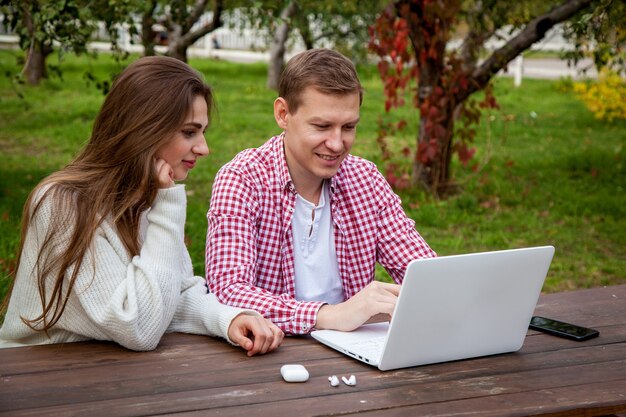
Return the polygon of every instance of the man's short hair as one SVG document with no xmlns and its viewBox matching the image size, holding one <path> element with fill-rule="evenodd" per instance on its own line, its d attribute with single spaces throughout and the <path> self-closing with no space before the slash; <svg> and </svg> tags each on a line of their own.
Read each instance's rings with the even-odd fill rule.
<svg viewBox="0 0 626 417">
<path fill-rule="evenodd" d="M 321 48 L 308 50 L 297 55 L 290 59 L 281 75 L 279 83 L 279 96 L 285 99 L 289 107 L 290 112 L 295 113 L 301 103 L 301 95 L 307 87 L 313 87 L 321 93 L 336 95 L 343 95 L 355 93 L 359 93 L 359 103 L 362 104 L 363 89 L 360 83 L 354 64 L 347 58 L 338 52 L 328 49 Z"/>
</svg>

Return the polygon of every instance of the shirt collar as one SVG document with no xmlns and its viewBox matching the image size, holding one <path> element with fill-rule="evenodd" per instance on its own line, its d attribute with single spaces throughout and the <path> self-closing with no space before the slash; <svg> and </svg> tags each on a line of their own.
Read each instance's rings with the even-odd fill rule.
<svg viewBox="0 0 626 417">
<path fill-rule="evenodd" d="M 295 194 L 295 188 L 289 172 L 288 166 L 286 161 L 284 149 L 284 132 L 277 136 L 273 138 L 272 149 L 275 156 L 277 177 L 279 182 L 280 188 L 288 190 Z"/>
</svg>

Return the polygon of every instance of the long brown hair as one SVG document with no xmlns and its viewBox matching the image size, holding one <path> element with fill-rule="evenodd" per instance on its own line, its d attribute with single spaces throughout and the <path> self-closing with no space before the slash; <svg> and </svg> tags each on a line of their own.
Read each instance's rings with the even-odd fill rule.
<svg viewBox="0 0 626 417">
<path fill-rule="evenodd" d="M 202 79 L 201 75 L 183 62 L 170 57 L 143 57 L 129 65 L 115 80 L 96 118 L 90 140 L 76 159 L 63 169 L 48 176 L 31 192 L 24 207 L 21 240 L 18 256 L 18 268 L 29 225 L 46 199 L 51 198 L 54 203 L 54 219 L 41 246 L 35 271 L 43 313 L 35 318 L 21 318 L 33 330 L 47 331 L 58 321 L 64 310 L 84 259 L 93 241 L 95 232 L 104 219 L 112 221 L 130 256 L 138 255 L 140 250 L 139 231 L 141 215 L 153 203 L 159 187 L 155 173 L 155 154 L 160 147 L 169 141 L 183 124 L 192 108 L 193 101 L 197 95 L 206 98 L 210 118 L 213 102 L 211 89 Z M 56 248 L 60 236 L 67 235 L 66 244 L 61 252 Z M 53 276 L 51 292 L 45 283 Z M 11 289 L 3 305 L 5 311 L 10 296 Z"/>
</svg>

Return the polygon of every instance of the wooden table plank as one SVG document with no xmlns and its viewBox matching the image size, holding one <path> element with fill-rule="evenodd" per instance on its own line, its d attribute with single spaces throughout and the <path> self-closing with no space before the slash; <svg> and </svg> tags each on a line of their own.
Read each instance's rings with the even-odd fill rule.
<svg viewBox="0 0 626 417">
<path fill-rule="evenodd" d="M 103 342 L 89 345 L 89 350 L 85 350 L 82 343 L 72 343 L 49 346 L 36 346 L 2 350 L 3 362 L 0 366 L 0 376 L 23 371 L 19 359 L 33 350 L 33 360 L 29 363 L 28 372 L 64 369 L 68 367 L 93 366 L 95 357 L 104 362 L 108 360 L 115 362 L 144 362 L 151 352 L 134 352 L 126 350 L 120 351 L 119 346 L 113 343 Z M 561 319 L 565 314 L 569 320 L 585 326 L 593 326 L 601 330 L 603 326 L 621 325 L 626 314 L 626 285 L 598 288 L 541 296 L 535 313 Z M 162 355 L 176 356 L 179 351 L 184 351 L 186 355 L 194 355 L 197 347 L 205 337 L 185 334 L 166 335 L 163 338 L 157 350 Z M 563 339 L 548 337 L 555 347 L 566 346 L 572 342 Z M 211 347 L 214 352 L 231 351 L 235 349 L 222 342 L 220 346 Z M 306 339 L 288 338 L 292 347 L 307 343 Z M 598 339 L 584 343 L 598 343 Z M 530 336 L 539 332 L 529 331 Z M 529 343 L 529 337 L 525 343 L 525 348 Z"/>
<path fill-rule="evenodd" d="M 80 343 L 61 344 L 50 346 L 37 346 L 14 349 L 3 349 L 2 356 L 4 360 L 0 367 L 0 376 L 22 371 L 20 358 L 32 350 L 34 360 L 29 363 L 28 372 L 64 369 L 70 366 L 93 366 L 94 362 L 93 358 L 98 356 L 98 361 L 117 361 L 126 363 L 134 361 L 143 362 L 151 352 L 134 352 L 126 350 L 120 351 L 119 346 L 111 343 L 90 344 L 89 350 L 85 350 Z M 558 318 L 571 309 L 571 320 L 582 325 L 593 325 L 601 330 L 605 326 L 620 324 L 620 319 L 626 316 L 626 285 L 618 286 L 619 292 L 613 287 L 601 288 L 558 294 L 562 296 L 568 296 L 566 300 L 549 295 L 541 297 L 536 313 Z M 162 355 L 176 356 L 179 351 L 185 351 L 186 355 L 193 355 L 196 351 L 195 347 L 203 337 L 192 335 L 178 334 L 174 337 L 165 334 L 158 351 Z M 554 347 L 565 346 L 573 342 L 562 339 L 547 337 L 554 342 Z M 221 346 L 212 347 L 214 352 L 233 351 L 232 347 L 222 342 Z M 289 338 L 292 346 L 307 344 L 306 340 Z M 595 290 L 601 295 L 594 302 L 585 301 Z M 585 304 L 582 310 L 576 306 Z M 586 343 L 598 343 L 597 339 Z M 529 331 L 530 336 L 538 333 Z M 529 345 L 529 337 L 524 346 Z M 188 348 L 194 345 L 194 349 Z"/>
<path fill-rule="evenodd" d="M 223 389 L 188 391 L 180 395 L 166 394 L 160 404 L 154 405 L 154 396 L 127 398 L 121 401 L 86 402 L 70 405 L 42 408 L 32 408 L 0 414 L 9 416 L 46 415 L 62 416 L 71 415 L 109 416 L 114 415 L 151 415 L 189 411 L 180 415 L 221 415 L 240 416 L 244 415 L 265 416 L 291 415 L 306 416 L 334 414 L 338 409 L 344 412 L 363 412 L 369 410 L 385 410 L 390 415 L 425 415 L 420 412 L 407 414 L 390 412 L 398 407 L 402 410 L 428 410 L 428 414 L 432 414 L 439 404 L 450 404 L 448 415 L 458 402 L 460 410 L 479 410 L 474 404 L 508 403 L 509 410 L 534 408 L 543 412 L 557 413 L 580 405 L 582 400 L 586 408 L 596 408 L 595 415 L 626 411 L 624 399 L 616 400 L 619 394 L 623 396 L 626 380 L 609 381 L 594 381 L 589 385 L 587 378 L 580 387 L 572 386 L 501 394 L 490 391 L 473 391 L 466 389 L 437 403 L 428 394 L 428 390 L 442 390 L 435 385 L 416 386 L 410 390 L 400 387 L 370 392 L 366 391 L 339 394 L 327 393 L 318 397 L 312 397 L 301 387 L 289 389 L 293 399 L 282 401 L 258 402 L 253 400 L 257 395 L 270 396 L 275 392 L 271 387 L 241 387 L 235 390 Z M 537 393 L 558 393 L 556 402 L 554 398 L 549 401 L 537 400 Z M 486 389 L 488 384 L 480 380 L 466 385 Z M 458 388 L 453 385 L 444 388 L 453 389 Z M 242 400 L 249 403 L 241 407 Z M 214 400 L 222 400 L 218 406 Z M 420 397 L 422 390 L 425 394 Z M 510 404 L 517 404 L 514 408 Z"/>
<path fill-rule="evenodd" d="M 390 417 L 421 416 L 427 415 L 431 417 L 460 415 L 466 417 L 477 416 L 486 417 L 546 415 L 547 409 L 552 417 L 583 416 L 607 416 L 611 414 L 626 412 L 626 405 L 624 405 L 624 396 L 626 392 L 626 380 L 621 381 L 601 382 L 589 386 L 585 385 L 574 391 L 571 387 L 545 390 L 530 391 L 507 395 L 499 395 L 436 403 L 385 410 L 385 416 Z M 380 415 L 380 411 L 358 412 L 359 417 L 372 417 Z M 511 403 L 523 405 L 512 410 Z M 586 404 L 582 408 L 581 403 Z"/>
<path fill-rule="evenodd" d="M 623 319 L 626 315 L 626 285 L 604 287 L 581 290 L 554 294 L 542 295 L 536 305 L 535 315 L 544 315 L 588 327 L 599 327 L 619 324 L 623 324 Z"/>
<path fill-rule="evenodd" d="M 127 415 L 181 413 L 185 415 L 296 415 L 300 417 L 322 414 L 367 412 L 394 415 L 419 415 L 431 413 L 482 411 L 486 415 L 500 415 L 503 407 L 520 413 L 570 415 L 576 407 L 589 415 L 624 412 L 626 375 L 626 285 L 542 296 L 536 313 L 600 329 L 600 337 L 581 343 L 529 331 L 523 348 L 516 353 L 383 372 L 342 355 L 306 337 L 288 338 L 277 352 L 249 359 L 242 351 L 219 340 L 198 336 L 178 334 L 166 335 L 156 350 L 151 352 L 131 352 L 111 343 L 94 342 L 0 350 L 0 415 Z M 284 363 L 302 363 L 310 370 L 311 380 L 303 384 L 289 384 L 282 381 L 278 370 Z M 332 374 L 357 376 L 358 386 L 331 388 L 326 378 Z M 548 393 L 556 393 L 558 401 L 551 401 Z"/>
<path fill-rule="evenodd" d="M 600 397 L 596 402 L 584 398 L 586 408 L 609 400 L 613 403 L 610 408 L 594 407 L 600 416 L 605 410 L 621 411 L 624 400 L 616 397 L 626 385 L 626 366 L 622 363 L 606 364 L 600 367 L 587 365 L 564 370 L 542 382 L 542 386 L 551 386 L 543 389 L 537 389 L 532 373 L 507 374 L 499 376 L 464 379 L 442 382 L 438 381 L 420 384 L 402 385 L 383 389 L 365 390 L 356 390 L 346 387 L 339 390 L 329 387 L 314 396 L 302 385 L 286 388 L 291 398 L 283 400 L 275 400 L 276 397 L 285 398 L 278 390 L 270 385 L 262 389 L 245 389 L 228 392 L 201 391 L 190 397 L 191 393 L 184 393 L 185 397 L 175 396 L 166 399 L 163 406 L 171 407 L 183 416 L 201 416 L 205 415 L 238 416 L 252 415 L 261 417 L 268 416 L 296 415 L 302 417 L 334 414 L 340 409 L 342 413 L 359 413 L 375 410 L 378 415 L 429 415 L 430 405 L 466 401 L 472 404 L 498 397 L 498 401 L 513 404 L 524 404 L 538 392 L 549 392 L 561 390 L 565 393 L 569 393 L 570 397 L 563 397 L 564 406 L 561 400 L 543 403 L 542 413 L 560 412 L 565 408 L 574 406 L 581 395 L 589 388 L 598 386 L 603 388 L 590 390 L 591 399 L 596 393 L 606 391 L 605 387 L 613 387 L 604 399 Z M 424 413 L 393 413 L 396 408 L 408 410 L 420 404 Z M 132 415 L 132 410 L 122 410 L 115 408 L 116 415 Z M 562 377 L 574 382 L 566 388 L 562 388 Z M 369 386 L 374 382 L 358 378 L 359 384 Z M 328 384 L 323 377 L 311 381 L 316 384 Z M 229 397 L 219 405 L 214 404 L 225 396 Z M 185 406 L 191 408 L 188 412 L 181 413 Z M 56 408 L 50 408 L 56 414 L 62 410 Z M 127 404 L 133 408 L 137 402 Z M 87 408 L 85 412 L 91 413 L 93 409 Z M 164 408 L 163 412 L 174 412 Z M 451 410 L 449 415 L 457 414 Z M 151 410 L 134 410 L 142 412 Z"/>
<path fill-rule="evenodd" d="M 138 396 L 142 395 L 183 391 L 189 388 L 210 388 L 223 385 L 225 380 L 231 385 L 266 382 L 268 375 L 280 382 L 279 369 L 286 362 L 296 362 L 312 368 L 310 374 L 322 377 L 337 373 L 350 374 L 366 374 L 372 372 L 372 368 L 331 351 L 331 357 L 326 356 L 326 348 L 312 342 L 308 349 L 307 360 L 295 359 L 295 352 L 286 352 L 287 357 L 278 353 L 257 358 L 248 358 L 236 350 L 225 361 L 223 356 L 207 355 L 202 360 L 183 358 L 150 362 L 149 367 L 144 363 L 112 363 L 103 368 L 98 364 L 81 371 L 79 379 L 75 378 L 75 368 L 44 373 L 30 373 L 10 376 L 11 383 L 23 387 L 21 391 L 25 405 L 32 405 L 34 396 L 40 402 L 36 405 L 51 405 L 63 402 L 80 393 L 88 394 L 92 400 L 113 399 L 118 393 L 102 381 L 110 378 L 106 375 L 115 375 L 115 388 L 122 387 Z M 571 365 L 611 361 L 626 357 L 626 343 L 608 344 L 599 354 L 594 352 L 594 346 L 577 346 L 565 355 L 559 350 L 529 354 L 523 351 L 516 353 L 386 372 L 382 373 L 375 371 L 381 380 L 420 381 L 431 379 L 444 380 L 483 374 L 489 366 L 496 372 L 515 372 L 524 370 L 558 368 L 564 364 Z M 20 400 L 15 398 L 12 402 L 18 409 Z M 5 391 L 0 385 L 0 399 Z"/>
<path fill-rule="evenodd" d="M 306 384 L 289 384 L 282 381 L 275 368 L 273 373 L 265 374 L 265 370 L 243 372 L 235 378 L 228 380 L 228 386 L 223 382 L 227 375 L 210 372 L 191 374 L 173 378 L 167 376 L 155 382 L 149 378 L 143 381 L 137 380 L 146 390 L 126 385 L 125 381 L 118 381 L 114 384 L 100 386 L 93 380 L 82 388 L 78 380 L 75 385 L 52 387 L 48 390 L 25 393 L 25 398 L 31 399 L 37 394 L 43 401 L 35 405 L 55 415 L 62 415 L 68 410 L 80 410 L 83 414 L 97 415 L 99 410 L 115 411 L 115 415 L 127 415 L 127 407 L 136 411 L 137 404 L 146 404 L 140 412 L 145 413 L 181 411 L 183 405 L 195 409 L 208 409 L 246 404 L 251 407 L 257 407 L 261 404 L 272 404 L 272 411 L 283 402 L 291 409 L 290 400 L 304 401 L 298 407 L 298 415 L 309 415 L 307 403 L 313 404 L 328 396 L 324 401 L 331 410 L 338 405 L 331 398 L 340 393 L 340 402 L 352 397 L 366 398 L 378 400 L 375 407 L 408 406 L 420 401 L 432 402 L 538 389 L 547 389 L 561 386 L 564 381 L 572 381 L 572 385 L 601 383 L 609 380 L 618 381 L 626 379 L 626 343 L 612 345 L 605 357 L 591 359 L 587 352 L 580 351 L 577 358 L 559 358 L 554 355 L 556 361 L 566 361 L 570 366 L 554 366 L 540 354 L 528 355 L 538 357 L 538 367 L 532 371 L 501 369 L 498 362 L 489 364 L 486 357 L 482 359 L 491 371 L 478 366 L 476 372 L 463 372 L 464 361 L 447 364 L 441 364 L 440 368 L 457 367 L 457 372 L 448 371 L 444 377 L 423 372 L 408 370 L 386 373 L 366 371 L 357 374 L 358 387 L 330 388 L 327 379 L 328 372 L 317 372 L 317 362 L 315 368 L 310 366 L 312 377 Z M 12 409 L 13 415 L 22 415 L 18 409 L 32 407 L 32 402 L 16 400 L 13 404 L 17 409 Z M 73 398 L 84 398 L 84 403 L 67 406 L 47 406 L 51 404 L 65 404 Z M 410 391 L 417 390 L 427 392 L 426 396 L 407 395 L 406 390 L 408 383 L 412 387 Z M 332 367 L 337 364 L 324 364 L 323 368 Z M 302 398 L 303 393 L 314 397 Z M 526 365 L 530 361 L 520 357 Z M 132 391 L 133 397 L 124 397 Z M 499 359 L 506 359 L 506 355 L 500 355 Z M 237 408 L 233 408 L 237 414 L 241 411 Z M 404 396 L 401 402 L 397 396 Z M 103 400 L 110 394 L 114 396 Z"/>
</svg>

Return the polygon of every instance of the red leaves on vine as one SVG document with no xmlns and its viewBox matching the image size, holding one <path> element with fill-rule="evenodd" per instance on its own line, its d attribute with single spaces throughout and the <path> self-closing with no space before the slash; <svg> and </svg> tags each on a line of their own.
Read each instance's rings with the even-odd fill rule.
<svg viewBox="0 0 626 417">
<path fill-rule="evenodd" d="M 497 103 L 494 95 L 493 94 L 493 86 L 491 83 L 486 86 L 484 90 L 485 96 L 483 100 L 479 104 L 480 108 L 485 109 L 499 109 L 500 107 L 498 103 Z"/>
<path fill-rule="evenodd" d="M 437 156 L 438 152 L 437 139 L 433 137 L 427 141 L 423 141 L 419 142 L 418 146 L 417 157 L 418 161 L 425 165 L 428 165 L 430 161 L 434 160 Z"/>
<path fill-rule="evenodd" d="M 405 104 L 402 95 L 411 76 L 406 70 L 405 65 L 412 60 L 409 49 L 409 35 L 407 22 L 403 19 L 396 17 L 393 7 L 389 5 L 370 28 L 370 39 L 369 48 L 381 57 L 377 67 L 384 85 L 385 103 L 385 111 L 389 112 L 392 108 L 396 108 Z"/>
<path fill-rule="evenodd" d="M 385 166 L 385 176 L 390 185 L 395 189 L 405 189 L 409 187 L 410 181 L 409 175 L 407 173 L 403 173 L 397 176 L 398 169 L 395 164 L 390 163 Z"/>
<path fill-rule="evenodd" d="M 425 0 L 404 0 L 394 2 L 384 10 L 370 29 L 370 49 L 380 57 L 378 68 L 383 84 L 385 101 L 384 106 L 386 114 L 405 103 L 405 98 L 410 92 L 412 105 L 419 110 L 420 120 L 419 133 L 414 160 L 424 167 L 429 174 L 435 172 L 440 177 L 430 180 L 434 189 L 448 181 L 448 166 L 452 152 L 456 153 L 462 164 L 467 165 L 477 151 L 471 146 L 476 135 L 475 125 L 479 122 L 482 109 L 499 108 L 490 88 L 485 91 L 485 98 L 479 103 L 467 99 L 467 92 L 476 87 L 470 73 L 465 71 L 462 60 L 455 52 L 446 50 L 452 26 L 461 8 L 461 0 L 451 0 L 444 2 Z M 383 122 L 381 117 L 378 142 L 383 152 L 383 158 L 387 163 L 386 174 L 393 186 L 402 186 L 404 177 L 397 172 L 398 167 L 390 162 L 391 154 L 385 137 L 407 126 L 405 119 L 397 123 Z M 411 153 L 410 149 L 402 148 L 403 157 L 408 157 Z"/>
<path fill-rule="evenodd" d="M 459 157 L 459 159 L 464 166 L 467 166 L 468 162 L 472 159 L 476 151 L 476 148 L 469 148 L 466 143 L 462 142 L 458 142 L 455 145 L 455 149 Z"/>
</svg>

